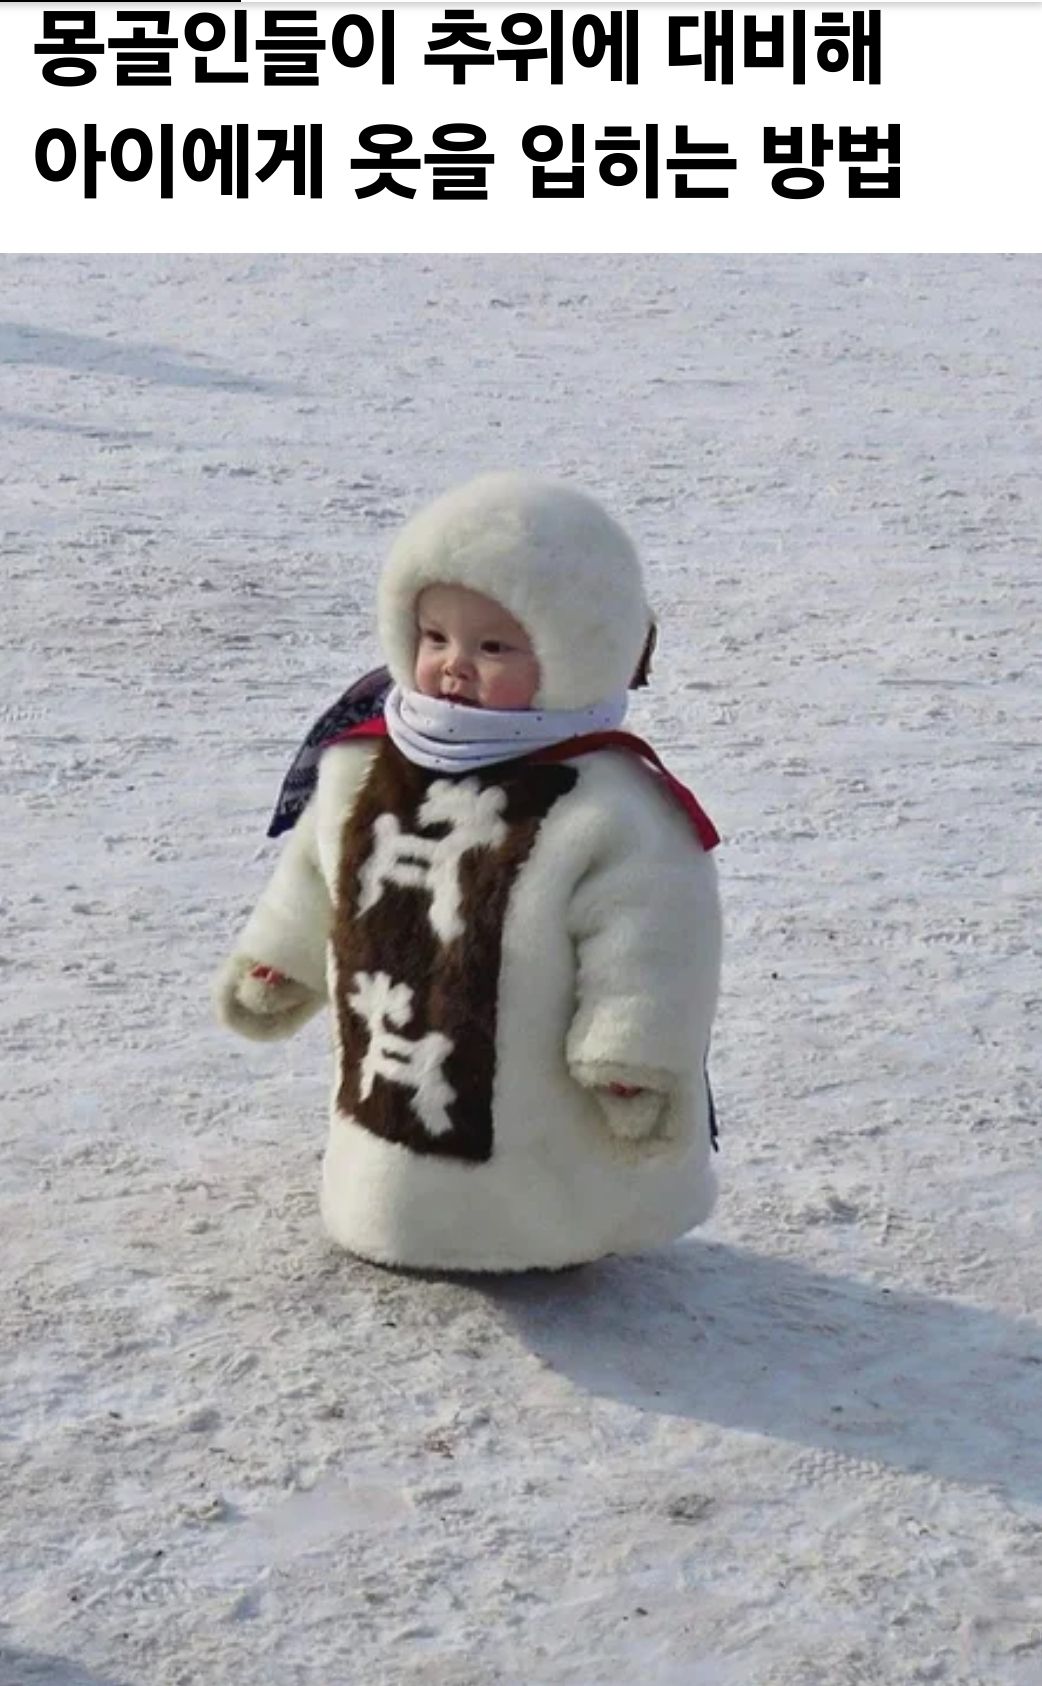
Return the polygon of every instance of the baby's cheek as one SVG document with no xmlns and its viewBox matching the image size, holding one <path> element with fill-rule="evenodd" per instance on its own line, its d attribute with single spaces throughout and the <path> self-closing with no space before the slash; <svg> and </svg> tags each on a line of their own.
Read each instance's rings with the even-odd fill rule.
<svg viewBox="0 0 1042 1686">
<path fill-rule="evenodd" d="M 501 699 L 500 706 L 511 709 L 526 709 L 531 706 L 535 693 L 538 688 L 538 678 L 526 664 L 516 666 L 506 673 L 501 674 L 496 688 Z"/>
<path fill-rule="evenodd" d="M 421 650 L 417 656 L 414 673 L 414 688 L 422 693 L 428 691 L 436 675 L 436 664 L 429 653 Z"/>
</svg>

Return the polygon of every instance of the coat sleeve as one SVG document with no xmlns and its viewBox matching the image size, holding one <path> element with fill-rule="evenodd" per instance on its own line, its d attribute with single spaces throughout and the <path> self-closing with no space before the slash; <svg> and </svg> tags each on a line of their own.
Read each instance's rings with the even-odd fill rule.
<svg viewBox="0 0 1042 1686">
<path fill-rule="evenodd" d="M 655 810 L 641 819 L 606 816 L 597 853 L 572 894 L 569 925 L 576 952 L 576 1008 L 566 1038 L 566 1058 L 573 1077 L 588 1088 L 619 1080 L 669 1093 L 702 1069 L 718 995 L 721 958 L 721 919 L 715 865 L 675 812 L 665 813 L 659 793 L 646 792 Z"/>
<path fill-rule="evenodd" d="M 331 900 L 318 858 L 316 828 L 316 800 L 313 796 L 291 832 L 272 876 L 235 943 L 235 952 L 272 967 L 303 983 L 325 999 L 327 993 L 326 976 L 326 956 L 332 918 Z"/>
</svg>

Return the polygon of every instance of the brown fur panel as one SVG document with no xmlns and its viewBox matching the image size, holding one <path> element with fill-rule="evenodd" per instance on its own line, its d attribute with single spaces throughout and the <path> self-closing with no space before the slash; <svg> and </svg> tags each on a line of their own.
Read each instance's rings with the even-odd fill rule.
<svg viewBox="0 0 1042 1686">
<path fill-rule="evenodd" d="M 486 1161 L 493 1152 L 492 1102 L 503 925 L 513 882 L 528 858 L 543 819 L 560 796 L 575 786 L 576 772 L 565 766 L 509 763 L 468 775 L 481 789 L 498 785 L 507 797 L 501 813 L 507 835 L 497 846 L 471 848 L 458 862 L 462 934 L 443 944 L 430 922 L 431 893 L 425 886 L 407 887 L 385 881 L 378 902 L 361 914 L 359 877 L 374 846 L 373 826 L 382 814 L 393 814 L 403 832 L 427 838 L 445 837 L 450 827 L 419 825 L 418 812 L 431 785 L 446 776 L 415 767 L 389 741 L 382 745 L 343 833 L 333 934 L 337 968 L 336 1011 L 342 1050 L 342 1076 L 337 1108 L 379 1135 L 421 1153 L 441 1154 L 474 1162 Z M 370 1030 L 349 1001 L 358 973 L 382 973 L 413 991 L 412 1021 L 399 1032 L 410 1043 L 438 1031 L 453 1044 L 441 1069 L 454 1095 L 445 1105 L 451 1128 L 434 1134 L 416 1112 L 414 1087 L 376 1074 L 369 1095 L 361 1096 L 361 1068 L 369 1046 Z"/>
</svg>

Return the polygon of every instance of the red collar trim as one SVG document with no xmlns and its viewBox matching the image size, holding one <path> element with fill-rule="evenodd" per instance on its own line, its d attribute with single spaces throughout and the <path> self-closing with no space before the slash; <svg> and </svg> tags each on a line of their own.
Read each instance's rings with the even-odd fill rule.
<svg viewBox="0 0 1042 1686">
<path fill-rule="evenodd" d="M 655 750 L 644 740 L 631 733 L 620 731 L 604 731 L 572 738 L 530 757 L 532 761 L 553 761 L 566 760 L 602 749 L 622 750 L 636 755 L 650 765 L 662 778 L 669 793 L 686 814 L 704 849 L 708 852 L 719 844 L 720 837 L 712 821 L 689 788 L 667 769 Z"/>
<path fill-rule="evenodd" d="M 568 760 L 603 749 L 622 750 L 636 755 L 650 765 L 661 777 L 669 793 L 687 816 L 703 848 L 708 852 L 719 844 L 720 838 L 715 826 L 690 789 L 669 772 L 654 749 L 638 736 L 622 731 L 605 731 L 575 737 L 520 759 L 532 762 L 554 762 Z M 382 738 L 388 735 L 386 721 L 382 715 L 349 728 L 331 740 L 327 747 L 355 738 Z"/>
<path fill-rule="evenodd" d="M 383 715 L 380 715 L 350 727 L 330 739 L 321 747 L 330 748 L 349 739 L 365 737 L 388 737 L 386 721 Z"/>
</svg>

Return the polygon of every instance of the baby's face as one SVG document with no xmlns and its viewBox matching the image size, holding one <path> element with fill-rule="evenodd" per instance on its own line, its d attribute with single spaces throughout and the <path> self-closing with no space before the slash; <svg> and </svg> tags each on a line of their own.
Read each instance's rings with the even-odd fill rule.
<svg viewBox="0 0 1042 1686">
<path fill-rule="evenodd" d="M 524 629 L 498 601 L 459 585 L 441 584 L 428 587 L 417 598 L 417 646 L 414 683 L 420 694 L 479 707 L 503 710 L 529 709 L 540 684 L 540 671 L 530 640 Z"/>
</svg>

